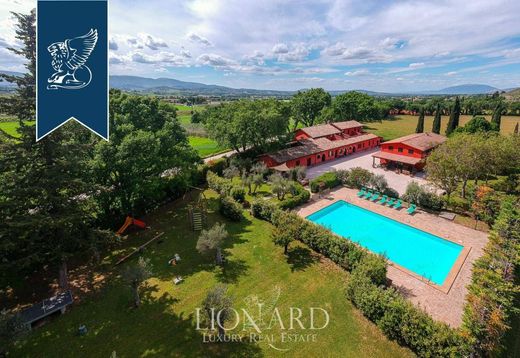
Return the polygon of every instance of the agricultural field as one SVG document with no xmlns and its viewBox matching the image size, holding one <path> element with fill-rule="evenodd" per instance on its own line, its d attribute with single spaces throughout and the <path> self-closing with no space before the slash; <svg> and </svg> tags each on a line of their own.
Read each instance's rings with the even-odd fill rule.
<svg viewBox="0 0 520 358">
<path fill-rule="evenodd" d="M 327 327 L 317 332 L 316 343 L 284 343 L 282 347 L 293 356 L 321 357 L 326 352 L 341 352 L 343 356 L 412 357 L 410 351 L 387 339 L 377 327 L 362 316 L 345 297 L 344 289 L 348 274 L 301 243 L 292 243 L 287 257 L 283 253 L 283 249 L 273 244 L 270 235 L 272 224 L 252 218 L 247 212 L 243 222 L 231 223 L 216 213 L 217 203 L 215 192 L 207 190 L 204 195 L 208 200 L 208 225 L 223 221 L 230 236 L 224 243 L 224 251 L 227 261 L 223 268 L 215 266 L 213 257 L 201 256 L 195 249 L 198 235 L 189 229 L 186 205 L 196 197 L 178 201 L 161 208 L 144 219 L 152 229 L 130 235 L 124 242 L 124 248 L 109 254 L 103 260 L 103 268 L 112 273 L 100 271 L 99 275 L 110 275 L 104 286 L 89 296 L 65 315 L 36 330 L 18 344 L 12 356 L 58 356 L 73 352 L 76 357 L 108 357 L 114 352 L 119 356 L 175 356 L 270 357 L 279 356 L 280 352 L 270 347 L 266 340 L 258 343 L 240 342 L 224 344 L 203 343 L 202 332 L 196 330 L 195 309 L 200 307 L 208 291 L 218 283 L 225 283 L 237 309 L 246 308 L 253 299 L 276 305 L 282 314 L 282 319 L 287 320 L 289 307 L 323 307 L 330 313 L 330 322 Z M 121 280 L 120 275 L 128 265 L 136 264 L 136 257 L 114 269 L 112 263 L 151 238 L 158 232 L 165 232 L 164 239 L 144 250 L 143 256 L 150 259 L 153 266 L 152 275 L 142 293 L 143 304 L 137 309 L 131 308 L 132 296 L 128 285 Z M 168 261 L 177 252 L 182 260 L 175 266 L 168 265 Z M 77 329 L 83 323 L 89 330 L 85 336 L 78 336 Z M 179 274 L 185 281 L 175 286 L 172 281 Z M 277 328 L 270 331 L 277 337 L 281 332 Z"/>
<path fill-rule="evenodd" d="M 209 138 L 203 137 L 193 136 L 189 136 L 189 142 L 192 147 L 196 149 L 201 157 L 205 157 L 223 152 L 227 151 L 227 148 L 221 148 L 217 143 L 217 142 Z"/>
<path fill-rule="evenodd" d="M 385 140 L 389 140 L 413 133 L 414 133 L 417 125 L 418 116 L 404 115 L 400 115 L 388 120 L 384 120 L 381 122 L 375 122 L 365 123 L 364 129 L 369 132 L 382 136 Z M 508 134 L 513 132 L 516 124 L 520 122 L 520 117 L 516 116 L 502 116 L 501 127 L 501 132 L 504 134 Z M 431 131 L 433 120 L 433 116 L 425 116 L 425 131 Z M 442 119 L 441 135 L 445 132 L 449 118 L 449 116 L 443 116 Z M 470 120 L 473 117 L 469 115 L 460 115 L 460 126 L 462 126 Z M 484 116 L 489 120 L 491 116 Z"/>
</svg>

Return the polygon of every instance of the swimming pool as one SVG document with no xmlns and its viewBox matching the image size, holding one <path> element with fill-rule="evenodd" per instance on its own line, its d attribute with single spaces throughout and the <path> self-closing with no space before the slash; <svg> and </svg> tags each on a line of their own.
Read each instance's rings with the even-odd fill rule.
<svg viewBox="0 0 520 358">
<path fill-rule="evenodd" d="M 341 200 L 310 215 L 307 219 L 329 229 L 338 235 L 356 242 L 374 253 L 383 254 L 391 261 L 437 284 L 442 286 L 459 255 L 463 249 L 463 246 L 409 226 Z"/>
</svg>

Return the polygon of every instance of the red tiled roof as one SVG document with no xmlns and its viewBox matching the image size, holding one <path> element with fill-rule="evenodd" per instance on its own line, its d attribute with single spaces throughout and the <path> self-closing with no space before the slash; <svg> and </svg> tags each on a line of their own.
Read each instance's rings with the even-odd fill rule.
<svg viewBox="0 0 520 358">
<path fill-rule="evenodd" d="M 318 138 L 322 137 L 336 134 L 340 134 L 341 132 L 342 131 L 330 124 L 321 124 L 323 125 L 319 125 L 310 127 L 301 128 L 300 130 L 304 132 L 312 138 Z"/>
<path fill-rule="evenodd" d="M 352 145 L 373 139 L 379 138 L 378 136 L 371 133 L 367 133 L 356 136 L 345 139 L 341 139 L 332 141 L 326 138 L 310 139 L 299 140 L 300 145 L 289 148 L 283 149 L 277 152 L 266 154 L 278 163 L 283 163 L 287 161 L 330 150 L 331 150 L 345 146 Z"/>
<path fill-rule="evenodd" d="M 400 155 L 392 153 L 386 152 L 380 152 L 382 151 L 372 154 L 373 157 L 392 161 L 397 162 L 414 165 L 420 162 L 421 162 L 422 158 L 411 157 L 404 155 Z"/>
<path fill-rule="evenodd" d="M 414 148 L 424 151 L 431 149 L 441 144 L 446 141 L 446 137 L 438 134 L 427 132 L 429 133 L 417 133 L 394 139 L 383 143 L 384 144 L 402 143 Z"/>
<path fill-rule="evenodd" d="M 360 123 L 354 120 L 351 120 L 349 121 L 335 122 L 331 124 L 341 130 L 345 130 L 346 129 L 362 127 L 363 125 Z"/>
</svg>

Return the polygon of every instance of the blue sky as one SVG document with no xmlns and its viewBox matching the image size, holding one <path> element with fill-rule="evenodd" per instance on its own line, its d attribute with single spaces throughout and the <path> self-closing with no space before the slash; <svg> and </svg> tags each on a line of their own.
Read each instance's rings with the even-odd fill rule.
<svg viewBox="0 0 520 358">
<path fill-rule="evenodd" d="M 362 89 L 393 92 L 434 89 L 466 83 L 481 83 L 503 88 L 520 87 L 520 0 L 471 0 L 399 1 L 379 0 L 345 1 L 322 0 L 316 1 L 244 1 L 202 0 L 179 1 L 163 0 L 110 0 L 111 74 L 163 77 L 235 87 L 290 90 L 314 87 L 322 87 L 330 90 L 349 89 Z M 19 0 L 4 0 L 0 5 L 0 70 L 23 70 L 23 60 L 7 52 L 5 47 L 15 45 L 13 23 L 8 11 L 26 11 L 35 6 L 35 1 Z"/>
</svg>

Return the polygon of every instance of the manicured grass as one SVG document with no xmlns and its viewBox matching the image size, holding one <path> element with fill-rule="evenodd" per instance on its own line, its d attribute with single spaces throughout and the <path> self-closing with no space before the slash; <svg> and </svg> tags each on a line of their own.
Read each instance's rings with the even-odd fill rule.
<svg viewBox="0 0 520 358">
<path fill-rule="evenodd" d="M 177 115 L 177 118 L 182 125 L 191 123 L 191 114 L 185 114 L 183 115 Z"/>
<path fill-rule="evenodd" d="M 381 122 L 373 122 L 365 124 L 365 130 L 376 134 L 382 136 L 385 140 L 389 140 L 413 133 L 414 133 L 417 125 L 418 116 L 404 115 L 399 115 L 390 120 L 384 120 Z M 501 128 L 501 132 L 505 134 L 509 134 L 513 132 L 516 124 L 520 122 L 520 117 L 514 116 L 502 116 Z M 433 120 L 433 116 L 425 116 L 425 131 L 431 131 Z M 444 134 L 446 129 L 449 118 L 448 116 L 443 116 L 442 121 L 441 134 Z M 472 118 L 472 116 L 466 115 L 461 115 L 460 120 L 460 126 L 462 126 Z M 489 120 L 490 116 L 485 117 Z"/>
<path fill-rule="evenodd" d="M 227 151 L 229 149 L 219 147 L 216 141 L 209 138 L 203 137 L 191 136 L 188 138 L 191 146 L 196 149 L 201 157 L 205 157 Z"/>
<path fill-rule="evenodd" d="M 159 231 L 165 231 L 163 243 L 153 244 L 142 253 L 152 261 L 154 276 L 142 292 L 143 304 L 139 309 L 130 308 L 131 295 L 127 286 L 115 275 L 110 277 L 108 285 L 76 306 L 65 315 L 36 330 L 16 347 L 13 356 L 63 356 L 74 352 L 74 357 L 108 357 L 115 351 L 118 357 L 167 356 L 184 357 L 215 356 L 238 357 L 281 356 L 266 341 L 255 343 L 246 342 L 217 344 L 203 343 L 201 333 L 195 329 L 194 310 L 200 306 L 208 290 L 218 283 L 225 283 L 237 309 L 251 306 L 247 303 L 258 299 L 278 308 L 287 325 L 289 307 L 322 307 L 330 313 L 330 324 L 325 328 L 316 332 L 316 342 L 279 343 L 280 329 L 269 330 L 275 337 L 275 346 L 289 350 L 283 355 L 296 357 L 339 356 L 405 357 L 412 356 L 410 352 L 385 338 L 377 327 L 365 319 L 346 299 L 344 289 L 348 274 L 326 259 L 321 258 L 304 246 L 292 243 L 288 257 L 283 255 L 283 249 L 274 245 L 270 239 L 271 224 L 252 218 L 248 213 L 241 223 L 229 223 L 215 213 L 216 205 L 215 194 L 207 190 L 206 195 L 209 199 L 208 223 L 225 222 L 231 236 L 225 244 L 226 263 L 223 269 L 215 267 L 212 257 L 202 257 L 195 249 L 198 235 L 189 230 L 185 203 L 177 202 L 161 208 L 145 219 L 152 229 L 132 235 L 124 244 L 127 248 L 118 252 L 117 258 L 147 240 Z M 183 259 L 175 266 L 168 266 L 167 262 L 177 252 Z M 79 337 L 76 332 L 80 324 L 85 324 L 90 332 L 85 336 Z M 134 258 L 115 269 L 118 273 L 136 262 Z M 185 281 L 178 286 L 173 285 L 172 278 L 181 274 Z M 116 257 L 106 257 L 106 267 L 110 268 Z M 289 333 L 310 333 L 297 328 Z M 240 333 L 241 326 L 234 331 Z"/>
<path fill-rule="evenodd" d="M 0 130 L 1 130 L 14 137 L 19 137 L 20 135 L 17 131 L 18 126 L 19 128 L 19 123 L 16 119 L 12 121 L 6 122 L 0 122 Z M 27 122 L 27 124 L 33 124 L 36 122 Z"/>
</svg>

